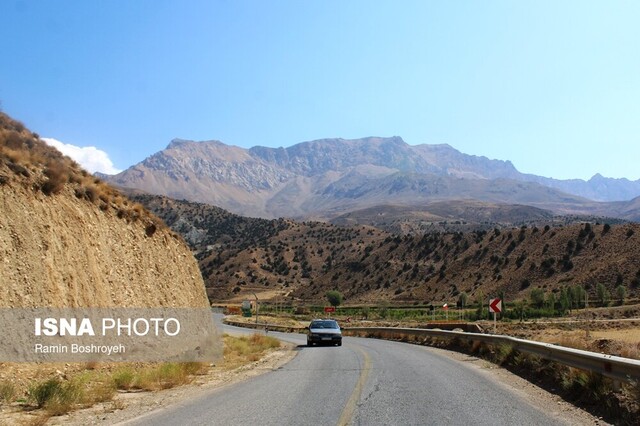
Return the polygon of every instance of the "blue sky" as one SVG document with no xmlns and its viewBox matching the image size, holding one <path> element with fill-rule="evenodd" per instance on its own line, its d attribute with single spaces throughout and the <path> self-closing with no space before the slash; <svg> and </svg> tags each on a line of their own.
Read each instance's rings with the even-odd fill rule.
<svg viewBox="0 0 640 426">
<path fill-rule="evenodd" d="M 597 172 L 609 177 L 640 179 L 640 1 L 347 1 L 343 0 L 111 1 L 3 1 L 0 5 L 2 48 L 0 67 L 0 108 L 41 135 L 78 147 L 94 147 L 107 153 L 117 169 L 123 169 L 162 149 L 175 137 L 198 140 L 214 139 L 246 148 L 257 145 L 278 147 L 326 137 L 402 136 L 408 144 L 446 143 L 465 153 L 512 161 L 519 171 L 557 178 L 589 178 Z"/>
</svg>

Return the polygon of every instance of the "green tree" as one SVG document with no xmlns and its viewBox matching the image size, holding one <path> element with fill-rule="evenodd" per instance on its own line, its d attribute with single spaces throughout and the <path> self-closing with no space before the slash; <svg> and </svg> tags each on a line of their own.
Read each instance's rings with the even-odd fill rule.
<svg viewBox="0 0 640 426">
<path fill-rule="evenodd" d="M 500 290 L 498 298 L 499 297 L 502 303 L 502 308 L 503 312 L 506 312 L 507 308 L 506 301 L 506 294 L 504 290 Z M 499 314 L 502 315 L 502 314 L 503 313 Z"/>
<path fill-rule="evenodd" d="M 550 310 L 553 313 L 555 313 L 556 298 L 554 293 L 549 293 L 546 298 L 545 302 L 546 308 Z"/>
<path fill-rule="evenodd" d="M 626 297 L 626 288 L 622 285 L 620 285 L 616 287 L 616 295 L 617 301 L 619 305 L 623 305 Z"/>
<path fill-rule="evenodd" d="M 602 306 L 608 306 L 608 305 L 610 301 L 610 294 L 604 284 L 601 283 L 597 284 L 596 289 L 597 300 L 601 307 Z"/>
<path fill-rule="evenodd" d="M 545 293 L 543 292 L 545 291 L 540 288 L 535 288 L 531 290 L 530 294 L 530 298 L 532 306 L 539 308 L 543 307 L 545 298 Z"/>
<path fill-rule="evenodd" d="M 569 294 L 571 301 L 571 308 L 584 308 L 585 306 L 586 290 L 581 286 L 577 285 L 572 287 Z"/>
<path fill-rule="evenodd" d="M 483 309 L 483 307 L 485 303 L 485 296 L 483 291 L 479 290 L 476 294 L 476 303 L 478 307 L 476 313 L 478 318 L 481 319 L 485 318 L 486 315 L 488 315 L 488 312 L 485 313 L 485 309 Z"/>
<path fill-rule="evenodd" d="M 561 312 L 563 314 L 568 310 L 571 308 L 570 292 L 565 286 L 561 289 L 559 301 Z"/>
<path fill-rule="evenodd" d="M 368 319 L 369 317 L 370 312 L 370 308 L 365 306 L 365 308 L 364 306 L 361 311 L 363 319 Z"/>
<path fill-rule="evenodd" d="M 465 308 L 467 304 L 467 301 L 468 297 L 466 293 L 467 292 L 461 292 L 459 295 L 458 300 L 458 304 L 461 308 Z"/>
<path fill-rule="evenodd" d="M 336 307 L 342 304 L 343 300 L 343 294 L 336 290 L 331 290 L 326 293 L 326 297 L 328 301 L 331 305 L 332 306 Z"/>
<path fill-rule="evenodd" d="M 525 300 L 518 300 L 520 301 L 516 301 L 513 305 L 513 309 L 516 315 L 520 320 L 522 322 L 524 319 L 526 315 L 527 307 L 527 301 Z"/>
</svg>

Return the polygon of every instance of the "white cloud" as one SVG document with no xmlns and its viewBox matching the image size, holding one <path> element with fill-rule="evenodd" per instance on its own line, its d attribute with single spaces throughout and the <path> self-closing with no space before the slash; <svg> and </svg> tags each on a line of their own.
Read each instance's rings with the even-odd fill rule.
<svg viewBox="0 0 640 426">
<path fill-rule="evenodd" d="M 100 172 L 106 174 L 116 174 L 122 171 L 115 168 L 107 153 L 92 146 L 86 147 L 80 147 L 62 142 L 52 138 L 42 138 L 47 144 L 55 148 L 75 161 L 79 164 L 86 170 L 91 173 Z"/>
</svg>

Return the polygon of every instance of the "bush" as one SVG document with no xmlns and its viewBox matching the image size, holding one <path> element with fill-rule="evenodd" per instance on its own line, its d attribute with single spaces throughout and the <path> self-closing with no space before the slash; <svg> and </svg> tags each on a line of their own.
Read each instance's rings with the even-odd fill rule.
<svg viewBox="0 0 640 426">
<path fill-rule="evenodd" d="M 78 188 L 75 191 L 76 198 L 85 199 L 91 202 L 95 202 L 97 198 L 98 191 L 97 190 L 94 186 L 90 185 L 89 186 Z"/>
<path fill-rule="evenodd" d="M 9 382 L 4 381 L 0 383 L 0 403 L 10 403 L 14 398 L 16 393 L 15 386 Z"/>
<path fill-rule="evenodd" d="M 61 381 L 57 378 L 53 378 L 41 383 L 36 385 L 29 389 L 29 398 L 34 401 L 37 407 L 40 408 L 44 407 L 47 402 L 54 398 L 55 395 L 61 391 L 62 385 Z"/>
<path fill-rule="evenodd" d="M 127 369 L 122 369 L 115 372 L 112 377 L 114 384 L 116 388 L 121 390 L 125 390 L 134 389 L 136 382 L 136 376 L 131 369 L 125 368 Z"/>
<path fill-rule="evenodd" d="M 110 380 L 106 378 L 99 378 L 86 385 L 87 393 L 86 391 L 86 396 L 82 402 L 88 405 L 91 405 L 102 402 L 111 401 L 116 393 L 116 387 L 113 380 Z"/>
<path fill-rule="evenodd" d="M 173 363 L 166 363 L 154 368 L 144 371 L 140 374 L 138 382 L 141 389 L 150 390 L 157 390 L 173 388 L 179 385 L 190 383 L 191 379 L 181 364 Z"/>
<path fill-rule="evenodd" d="M 37 384 L 29 389 L 29 398 L 36 403 L 37 408 L 44 408 L 53 415 L 58 415 L 67 413 L 72 409 L 74 405 L 82 401 L 84 394 L 82 387 L 76 382 L 72 381 L 64 382 L 57 378 L 53 378 L 44 382 Z"/>
<path fill-rule="evenodd" d="M 336 307 L 342 304 L 343 298 L 343 296 L 339 291 L 335 290 L 331 290 L 326 293 L 326 297 L 329 302 L 332 306 Z"/>
<path fill-rule="evenodd" d="M 43 172 L 48 179 L 41 185 L 41 191 L 46 195 L 51 195 L 59 193 L 62 189 L 67 180 L 67 175 L 62 164 L 60 163 L 56 163 L 50 162 Z"/>
</svg>

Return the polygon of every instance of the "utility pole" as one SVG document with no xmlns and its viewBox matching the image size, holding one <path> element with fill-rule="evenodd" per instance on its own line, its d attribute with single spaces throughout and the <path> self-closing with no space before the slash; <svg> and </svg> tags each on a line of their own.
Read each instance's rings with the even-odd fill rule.
<svg viewBox="0 0 640 426">
<path fill-rule="evenodd" d="M 256 294 L 254 292 L 253 294 L 256 300 L 256 325 L 258 324 L 258 320 L 259 306 L 259 300 Z"/>
</svg>

